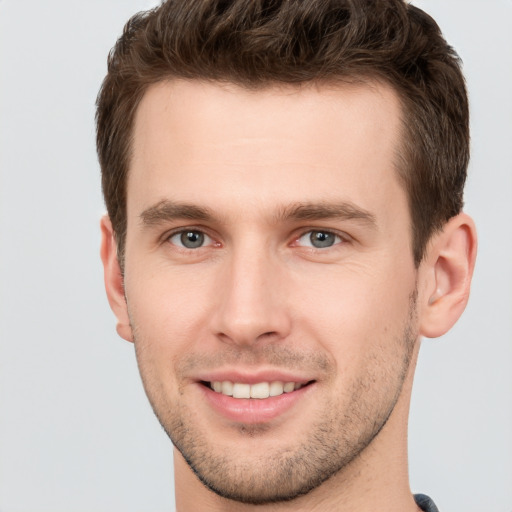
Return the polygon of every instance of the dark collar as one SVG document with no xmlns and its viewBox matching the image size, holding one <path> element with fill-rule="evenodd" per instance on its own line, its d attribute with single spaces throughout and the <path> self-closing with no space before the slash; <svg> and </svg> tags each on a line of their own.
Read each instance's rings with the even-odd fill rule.
<svg viewBox="0 0 512 512">
<path fill-rule="evenodd" d="M 423 494 L 415 494 L 414 497 L 415 500 L 417 505 L 425 512 L 439 512 L 438 508 L 437 507 L 433 501 L 427 496 Z"/>
</svg>

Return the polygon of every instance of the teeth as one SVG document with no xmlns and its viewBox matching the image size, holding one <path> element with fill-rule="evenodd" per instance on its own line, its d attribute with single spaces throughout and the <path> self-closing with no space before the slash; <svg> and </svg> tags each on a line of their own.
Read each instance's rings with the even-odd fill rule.
<svg viewBox="0 0 512 512">
<path fill-rule="evenodd" d="M 270 384 L 269 395 L 270 396 L 277 396 L 282 395 L 284 391 L 283 387 L 284 387 L 282 382 L 276 381 L 278 382 L 273 382 Z"/>
<path fill-rule="evenodd" d="M 263 382 L 261 383 L 255 384 L 251 386 L 250 387 L 250 397 L 253 398 L 264 399 L 269 397 L 270 390 L 270 386 L 269 383 Z"/>
<path fill-rule="evenodd" d="M 228 396 L 232 396 L 233 394 L 233 383 L 229 381 L 225 381 L 219 384 L 221 384 L 221 393 Z"/>
<path fill-rule="evenodd" d="M 294 382 L 287 382 L 285 383 L 280 381 L 268 382 L 262 382 L 254 384 L 238 383 L 234 383 L 230 381 L 215 381 L 210 383 L 211 388 L 216 392 L 219 393 L 236 398 L 246 398 L 265 399 L 269 397 L 278 396 L 284 393 L 289 393 L 299 389 L 303 386 L 303 384 Z"/>
<path fill-rule="evenodd" d="M 289 382 L 284 384 L 284 392 L 287 393 L 294 391 L 295 387 L 295 383 L 293 382 Z"/>
<path fill-rule="evenodd" d="M 250 398 L 251 394 L 251 386 L 248 384 L 238 383 L 234 383 L 233 386 L 233 397 L 236 398 Z"/>
</svg>

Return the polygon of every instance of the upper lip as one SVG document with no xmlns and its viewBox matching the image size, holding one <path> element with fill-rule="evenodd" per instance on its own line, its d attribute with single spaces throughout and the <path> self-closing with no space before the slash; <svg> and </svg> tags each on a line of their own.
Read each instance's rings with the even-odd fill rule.
<svg viewBox="0 0 512 512">
<path fill-rule="evenodd" d="M 228 381 L 249 384 L 255 384 L 263 382 L 291 382 L 303 384 L 310 382 L 315 379 L 293 372 L 281 370 L 272 370 L 258 371 L 250 370 L 244 371 L 239 369 L 231 370 L 226 369 L 202 373 L 196 377 L 196 380 L 201 382 L 217 382 Z"/>
</svg>

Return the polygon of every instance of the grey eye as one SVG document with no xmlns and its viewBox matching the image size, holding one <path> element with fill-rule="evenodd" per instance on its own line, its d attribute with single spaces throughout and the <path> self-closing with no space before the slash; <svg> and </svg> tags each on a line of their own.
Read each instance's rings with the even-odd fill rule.
<svg viewBox="0 0 512 512">
<path fill-rule="evenodd" d="M 202 247 L 207 243 L 211 243 L 211 239 L 206 235 L 202 232 L 197 230 L 189 230 L 176 233 L 169 238 L 169 240 L 172 244 L 183 247 L 187 249 L 196 249 Z"/>
<path fill-rule="evenodd" d="M 332 247 L 334 245 L 341 242 L 341 237 L 331 232 L 327 231 L 314 230 L 306 233 L 299 238 L 299 243 L 304 246 L 313 247 L 319 249 Z"/>
<path fill-rule="evenodd" d="M 181 233 L 180 239 L 183 245 L 188 248 L 194 248 L 201 247 L 204 242 L 204 236 L 202 233 L 195 231 L 190 231 Z"/>
<path fill-rule="evenodd" d="M 311 244 L 315 247 L 319 248 L 323 248 L 332 246 L 335 242 L 335 236 L 331 233 L 319 231 L 313 231 L 310 235 Z"/>
</svg>

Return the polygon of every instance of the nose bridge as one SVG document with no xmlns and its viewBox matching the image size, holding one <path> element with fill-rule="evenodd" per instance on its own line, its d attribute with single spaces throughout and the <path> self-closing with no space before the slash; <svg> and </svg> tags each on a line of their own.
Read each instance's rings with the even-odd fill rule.
<svg viewBox="0 0 512 512">
<path fill-rule="evenodd" d="M 279 258 L 275 255 L 267 243 L 253 239 L 236 245 L 232 250 L 219 284 L 221 298 L 219 302 L 217 332 L 223 339 L 238 344 L 249 344 L 265 337 L 269 339 L 276 339 L 284 337 L 288 334 L 289 326 L 289 320 L 282 294 Z"/>
</svg>

